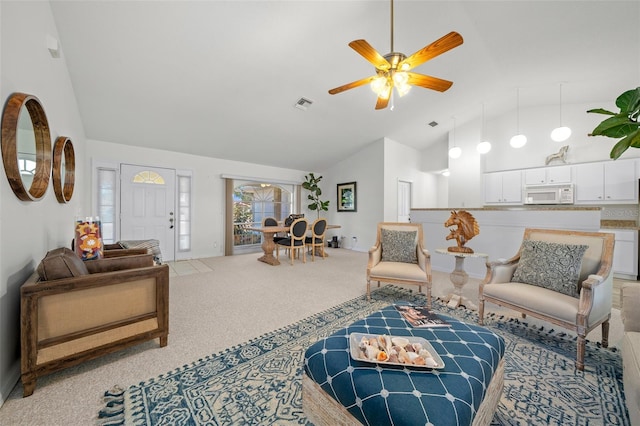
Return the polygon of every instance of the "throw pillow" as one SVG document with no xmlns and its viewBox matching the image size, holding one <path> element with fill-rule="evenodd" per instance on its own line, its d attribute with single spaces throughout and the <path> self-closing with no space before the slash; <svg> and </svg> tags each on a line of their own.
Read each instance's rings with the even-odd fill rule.
<svg viewBox="0 0 640 426">
<path fill-rule="evenodd" d="M 384 229 L 381 229 L 382 261 L 410 263 L 417 263 L 416 246 L 415 242 L 417 231 L 400 231 Z"/>
<path fill-rule="evenodd" d="M 588 245 L 574 245 L 532 240 L 525 240 L 522 244 L 520 260 L 511 281 L 534 285 L 546 288 L 574 297 L 579 297 L 578 283 L 583 257 Z"/>
<path fill-rule="evenodd" d="M 49 251 L 41 261 L 37 268 L 38 275 L 43 281 L 74 277 L 89 274 L 86 266 L 80 258 L 71 250 L 67 248 L 60 248 Z"/>
</svg>

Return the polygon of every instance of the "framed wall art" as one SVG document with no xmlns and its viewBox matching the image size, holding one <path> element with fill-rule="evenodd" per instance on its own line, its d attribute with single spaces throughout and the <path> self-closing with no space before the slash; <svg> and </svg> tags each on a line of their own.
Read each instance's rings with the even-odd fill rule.
<svg viewBox="0 0 640 426">
<path fill-rule="evenodd" d="M 356 182 L 350 182 L 348 183 L 337 184 L 337 212 L 357 212 L 357 193 Z"/>
</svg>

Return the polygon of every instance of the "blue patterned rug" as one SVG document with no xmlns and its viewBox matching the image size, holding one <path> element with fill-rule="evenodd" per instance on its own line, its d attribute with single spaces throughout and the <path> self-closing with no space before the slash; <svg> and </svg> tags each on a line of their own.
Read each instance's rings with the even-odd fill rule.
<svg viewBox="0 0 640 426">
<path fill-rule="evenodd" d="M 268 334 L 123 390 L 117 387 L 105 393 L 105 406 L 99 415 L 98 423 L 102 425 L 262 425 L 308 424 L 302 409 L 301 383 L 304 350 L 318 340 L 392 303 L 401 302 L 424 304 L 424 296 L 395 286 L 385 286 L 373 292 L 371 303 L 363 296 Z M 503 337 L 506 344 L 506 362 L 503 395 L 492 423 L 498 425 L 630 425 L 625 406 L 620 353 L 614 349 L 602 349 L 598 343 L 586 342 L 586 368 L 582 373 L 574 368 L 576 345 L 575 337 L 551 329 L 531 327 L 526 322 L 489 315 L 484 323 Z M 477 322 L 477 313 L 461 309 L 451 309 L 434 299 L 433 310 L 470 322 Z"/>
</svg>

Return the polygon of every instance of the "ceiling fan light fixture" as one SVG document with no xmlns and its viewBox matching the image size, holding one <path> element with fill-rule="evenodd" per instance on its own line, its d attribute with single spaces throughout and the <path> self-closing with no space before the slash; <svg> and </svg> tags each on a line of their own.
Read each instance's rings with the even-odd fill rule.
<svg viewBox="0 0 640 426">
<path fill-rule="evenodd" d="M 421 49 L 409 56 L 399 52 L 394 52 L 394 13 L 393 0 L 390 0 L 391 11 L 390 16 L 391 52 L 383 56 L 364 39 L 353 40 L 348 45 L 376 68 L 376 76 L 360 79 L 329 90 L 329 94 L 334 95 L 370 83 L 370 87 L 378 97 L 375 108 L 377 110 L 386 109 L 393 97 L 391 93 L 395 87 L 398 95 L 402 96 L 408 93 L 411 86 L 417 86 L 441 92 L 448 90 L 454 82 L 439 78 L 408 71 L 462 44 L 463 40 L 462 36 L 453 30 L 444 36 Z M 397 77 L 405 81 L 395 81 L 395 74 L 401 74 Z M 383 82 L 382 78 L 388 80 Z"/>
<path fill-rule="evenodd" d="M 394 85 L 396 89 L 399 96 L 401 97 L 405 95 L 410 91 L 411 87 L 408 83 L 409 77 L 406 72 L 399 71 L 394 73 L 393 78 Z"/>
<path fill-rule="evenodd" d="M 378 96 L 385 96 L 388 91 L 389 82 L 387 77 L 383 75 L 379 75 L 371 81 L 370 86 L 373 92 Z"/>
</svg>

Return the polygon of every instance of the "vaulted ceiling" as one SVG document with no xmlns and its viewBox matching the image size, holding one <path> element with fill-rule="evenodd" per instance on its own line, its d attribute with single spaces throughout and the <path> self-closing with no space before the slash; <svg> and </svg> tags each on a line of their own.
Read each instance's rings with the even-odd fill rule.
<svg viewBox="0 0 640 426">
<path fill-rule="evenodd" d="M 442 93 L 415 87 L 406 97 L 394 99 L 394 109 L 374 110 L 376 96 L 366 85 L 331 97 L 328 89 L 374 74 L 374 68 L 347 45 L 354 39 L 365 39 L 382 54 L 390 52 L 390 5 L 388 0 L 347 1 L 311 0 L 281 1 L 73 1 L 51 0 L 51 6 L 87 137 L 92 139 L 303 170 L 321 170 L 384 136 L 420 150 L 446 138 L 456 116 L 457 126 L 479 115 L 484 102 L 487 120 L 515 107 L 517 88 L 522 108 L 531 105 L 557 105 L 560 81 L 565 104 L 610 101 L 623 91 L 640 84 L 640 1 L 425 1 L 395 0 L 394 50 L 409 55 L 452 30 L 463 35 L 464 44 L 416 68 L 416 72 L 454 81 L 452 88 Z M 313 102 L 306 111 L 293 107 L 302 96 Z"/>
</svg>

